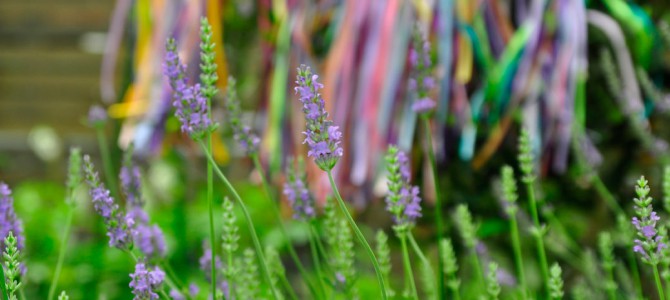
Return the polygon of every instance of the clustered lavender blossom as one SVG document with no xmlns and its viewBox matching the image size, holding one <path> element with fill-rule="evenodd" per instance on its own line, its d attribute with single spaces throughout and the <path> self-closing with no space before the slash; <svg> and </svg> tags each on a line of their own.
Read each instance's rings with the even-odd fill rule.
<svg viewBox="0 0 670 300">
<path fill-rule="evenodd" d="M 242 123 L 241 118 L 241 110 L 236 88 L 236 82 L 235 78 L 231 76 L 228 80 L 227 92 L 225 98 L 225 105 L 228 122 L 233 131 L 234 139 L 238 142 L 248 155 L 251 155 L 257 153 L 260 142 L 260 138 L 255 134 L 249 126 Z"/>
<path fill-rule="evenodd" d="M 409 89 L 414 95 L 414 101 L 412 105 L 412 110 L 420 114 L 430 112 L 435 109 L 436 105 L 435 101 L 429 97 L 430 90 L 434 88 L 435 84 L 435 79 L 431 76 L 432 64 L 430 54 L 430 44 L 427 40 L 426 35 L 418 29 L 416 29 L 413 40 L 412 46 L 410 49 L 409 58 L 412 71 L 408 85 Z"/>
<path fill-rule="evenodd" d="M 106 189 L 104 184 L 100 182 L 98 175 L 89 156 L 85 154 L 84 159 L 84 171 L 86 176 L 86 180 L 89 186 L 89 193 L 97 213 L 103 217 L 108 231 L 107 235 L 110 238 L 109 245 L 123 250 L 129 249 L 132 243 L 131 235 L 129 231 L 130 227 L 120 210 L 118 205 L 110 195 L 110 191 Z"/>
<path fill-rule="evenodd" d="M 639 239 L 635 239 L 633 250 L 641 255 L 643 261 L 652 265 L 656 265 L 660 262 L 662 250 L 668 246 L 662 242 L 663 236 L 657 230 L 656 226 L 660 218 L 654 210 L 651 203 L 653 198 L 648 197 L 650 190 L 648 182 L 643 175 L 637 182 L 635 189 L 637 196 L 634 200 L 635 204 L 635 210 L 637 217 L 632 217 L 632 223 L 636 228 Z"/>
<path fill-rule="evenodd" d="M 165 278 L 165 274 L 158 266 L 151 269 L 142 262 L 138 262 L 136 265 L 134 274 L 130 274 L 131 280 L 129 286 L 133 289 L 132 292 L 135 295 L 134 300 L 154 300 L 159 299 L 159 295 L 155 292 L 160 289 Z"/>
<path fill-rule="evenodd" d="M 302 64 L 298 71 L 295 92 L 299 94 L 299 99 L 303 106 L 306 122 L 305 141 L 309 147 L 308 156 L 313 158 L 318 166 L 325 171 L 330 171 L 334 166 L 343 154 L 343 150 L 340 146 L 341 133 L 338 126 L 334 126 L 332 121 L 328 120 L 328 114 L 325 109 L 325 103 L 318 90 L 323 88 L 323 84 L 317 82 L 318 75 L 312 73 L 310 68 Z"/>
<path fill-rule="evenodd" d="M 310 192 L 305 183 L 305 175 L 301 168 L 295 168 L 291 162 L 293 160 L 289 160 L 287 167 L 287 173 L 288 177 L 284 187 L 283 192 L 287 199 L 293 211 L 293 218 L 297 220 L 309 220 L 315 217 L 316 213 L 314 207 L 314 200 Z"/>
<path fill-rule="evenodd" d="M 419 188 L 410 184 L 410 170 L 408 158 L 404 152 L 400 151 L 397 147 L 393 145 L 389 147 L 386 158 L 388 174 L 387 181 L 389 191 L 386 200 L 387 206 L 387 210 L 392 213 L 396 224 L 395 229 L 401 232 L 408 229 L 414 225 L 416 219 L 421 216 L 421 207 L 420 205 L 421 199 L 419 195 Z"/>
<path fill-rule="evenodd" d="M 90 109 L 88 115 L 88 119 L 89 125 L 95 127 L 103 125 L 106 121 L 108 117 L 106 110 L 103 107 L 99 105 L 93 105 Z"/>
<path fill-rule="evenodd" d="M 164 235 L 161 229 L 156 225 L 150 225 L 148 216 L 143 208 L 144 202 L 141 195 L 141 180 L 139 167 L 133 164 L 131 159 L 132 155 L 132 145 L 126 152 L 125 162 L 119 174 L 123 192 L 126 198 L 128 211 L 125 218 L 130 230 L 134 243 L 149 261 L 159 258 L 163 258 L 166 253 L 166 248 Z"/>
<path fill-rule="evenodd" d="M 205 134 L 213 129 L 213 123 L 209 114 L 208 103 L 207 99 L 203 94 L 200 84 L 190 85 L 187 84 L 184 73 L 185 67 L 180 61 L 176 51 L 176 47 L 173 39 L 169 39 L 166 45 L 166 54 L 164 66 L 164 75 L 168 78 L 173 91 L 173 105 L 176 110 L 175 114 L 181 123 L 181 131 L 188 134 L 194 139 L 201 139 Z"/>
<path fill-rule="evenodd" d="M 4 241 L 11 231 L 16 238 L 18 249 L 23 250 L 25 243 L 25 239 L 23 233 L 23 225 L 21 220 L 16 215 L 14 210 L 12 192 L 8 185 L 3 182 L 0 182 L 0 241 L 1 249 L 5 248 Z"/>
<path fill-rule="evenodd" d="M 214 256 L 215 269 L 217 273 L 216 276 L 217 281 L 216 283 L 217 289 L 223 293 L 224 295 L 228 295 L 228 283 L 221 274 L 221 270 L 223 269 L 223 264 L 221 259 L 219 255 Z M 212 257 L 212 250 L 206 247 L 203 254 L 199 259 L 199 266 L 205 275 L 205 278 L 208 283 L 211 283 L 211 272 L 210 272 Z M 208 245 L 205 242 L 204 245 Z"/>
</svg>

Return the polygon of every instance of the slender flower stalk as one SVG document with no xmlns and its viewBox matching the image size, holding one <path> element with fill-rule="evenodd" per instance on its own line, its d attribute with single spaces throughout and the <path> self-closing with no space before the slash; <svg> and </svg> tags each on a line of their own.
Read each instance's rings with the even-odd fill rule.
<svg viewBox="0 0 670 300">
<path fill-rule="evenodd" d="M 405 274 L 405 278 L 406 287 L 404 288 L 409 289 L 410 296 L 414 299 L 419 299 L 414 278 L 408 251 L 407 246 L 407 239 L 406 234 L 402 234 L 399 238 L 400 239 L 403 259 L 403 265 Z"/>
<path fill-rule="evenodd" d="M 423 277 L 424 289 L 426 292 L 430 292 L 431 289 L 435 290 L 435 282 L 434 275 L 435 273 L 432 267 L 430 262 L 421 249 L 416 241 L 412 232 L 409 232 L 407 236 L 408 236 L 408 240 L 414 251 L 417 256 L 421 262 L 424 275 Z M 432 296 L 428 298 L 433 298 Z"/>
<path fill-rule="evenodd" d="M 317 278 L 317 280 L 321 295 L 325 298 L 327 297 L 326 289 L 324 283 L 325 276 L 323 272 L 321 267 L 321 263 L 318 252 L 317 245 L 317 241 L 319 237 L 314 225 L 313 222 L 309 222 L 310 230 L 309 239 L 310 245 L 310 249 L 313 262 Z"/>
<path fill-rule="evenodd" d="M 652 266 L 655 281 L 660 299 L 665 299 L 664 292 L 657 265 L 661 262 L 663 251 L 667 246 L 663 241 L 664 238 L 657 229 L 657 223 L 661 219 L 654 210 L 651 203 L 653 199 L 648 196 L 650 191 L 647 180 L 642 175 L 635 186 L 637 198 L 634 198 L 636 217 L 632 217 L 632 222 L 637 232 L 638 239 L 634 239 L 634 244 L 633 251 L 638 253 L 643 262 Z"/>
<path fill-rule="evenodd" d="M 303 112 L 305 113 L 306 127 L 304 143 L 307 143 L 309 147 L 308 156 L 313 158 L 318 167 L 327 173 L 331 186 L 343 214 L 344 214 L 357 237 L 373 264 L 380 287 L 381 298 L 386 300 L 385 283 L 379 267 L 379 264 L 372 249 L 350 214 L 338 190 L 332 175 L 332 169 L 343 154 L 343 150 L 340 146 L 341 133 L 338 126 L 334 126 L 332 121 L 328 119 L 328 114 L 325 109 L 325 102 L 318 91 L 324 86 L 317 81 L 318 75 L 312 73 L 309 67 L 302 65 L 298 70 L 295 90 L 299 95 L 299 99 L 303 107 Z"/>
<path fill-rule="evenodd" d="M 48 300 L 54 299 L 59 278 L 67 248 L 74 211 L 76 204 L 74 197 L 75 190 L 82 180 L 83 176 L 81 172 L 82 168 L 82 160 L 80 148 L 74 148 L 70 149 L 68 176 L 66 184 L 66 193 L 65 202 L 67 205 L 67 214 L 65 222 L 65 228 L 61 240 L 61 247 L 59 251 L 58 259 L 51 284 L 49 289 Z"/>
<path fill-rule="evenodd" d="M 521 245 L 518 226 L 517 217 L 518 207 L 516 203 L 518 198 L 516 181 L 514 177 L 514 172 L 512 167 L 508 166 L 504 166 L 501 170 L 502 185 L 504 204 L 504 208 L 510 219 L 511 237 L 514 254 L 517 275 L 519 279 L 519 285 L 524 299 L 528 289 L 526 283 L 523 260 L 523 255 L 521 249 Z"/>
<path fill-rule="evenodd" d="M 207 120 L 211 120 L 211 102 L 212 98 L 218 91 L 215 85 L 218 78 L 216 71 L 217 66 L 214 62 L 215 57 L 214 44 L 211 40 L 212 36 L 211 27 L 206 18 L 201 18 L 201 62 L 200 66 L 202 71 L 200 77 L 204 87 L 202 93 L 203 96 L 206 100 L 206 106 Z M 213 183 L 213 162 L 207 162 L 207 196 L 209 217 L 210 237 L 210 244 L 214 256 L 216 253 L 216 241 L 214 227 L 214 222 Z M 213 263 L 211 269 L 212 282 L 211 291 L 212 298 L 216 300 L 216 271 Z M 207 144 L 207 148 L 211 153 L 212 149 L 212 142 L 211 131 L 207 131 L 205 138 Z"/>
<path fill-rule="evenodd" d="M 534 226 L 531 230 L 533 236 L 535 240 L 538 254 L 538 261 L 540 265 L 543 282 L 548 293 L 549 289 L 548 284 L 549 282 L 549 268 L 545 250 L 544 242 L 543 238 L 546 233 L 546 228 L 540 223 L 538 209 L 533 185 L 535 180 L 534 168 L 535 160 L 532 150 L 531 140 L 528 131 L 524 128 L 521 132 L 519 140 L 519 150 L 518 161 L 523 174 L 522 181 L 526 186 L 530 208 Z"/>
<path fill-rule="evenodd" d="M 444 263 L 443 267 L 440 271 L 446 279 L 446 285 L 451 291 L 452 299 L 456 300 L 460 300 L 460 294 L 459 290 L 460 284 L 460 280 L 457 273 L 458 269 L 458 264 L 455 252 L 452 243 L 450 239 L 443 239 L 439 241 L 439 255 L 441 259 Z"/>
<path fill-rule="evenodd" d="M 232 202 L 226 197 L 223 203 L 223 224 L 222 245 L 227 261 L 226 267 L 223 271 L 225 277 L 225 281 L 229 283 L 233 283 L 235 272 L 233 261 L 234 253 L 238 248 L 239 232 L 238 234 L 239 229 L 237 223 L 237 219 L 233 211 L 234 207 Z M 225 295 L 227 299 L 230 299 L 234 293 L 234 285 L 230 284 L 229 285 L 228 295 Z"/>
</svg>

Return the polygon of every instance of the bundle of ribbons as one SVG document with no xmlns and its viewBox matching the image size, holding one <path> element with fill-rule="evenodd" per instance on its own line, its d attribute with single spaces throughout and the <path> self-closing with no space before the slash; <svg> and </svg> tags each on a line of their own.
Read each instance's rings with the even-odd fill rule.
<svg viewBox="0 0 670 300">
<path fill-rule="evenodd" d="M 339 180 L 357 186 L 374 184 L 383 169 L 381 155 L 389 144 L 398 144 L 402 150 L 421 150 L 416 133 L 417 115 L 410 109 L 412 99 L 407 87 L 410 70 L 408 57 L 413 35 L 418 28 L 427 33 L 437 83 L 430 95 L 437 103 L 432 129 L 441 168 L 448 168 L 452 160 L 470 161 L 474 169 L 483 167 L 497 151 L 505 137 L 520 126 L 528 127 L 544 169 L 562 172 L 566 169 L 573 143 L 586 152 L 591 163 L 598 164 L 601 155 L 586 133 L 587 100 L 585 93 L 590 68 L 598 67 L 601 59 L 588 55 L 590 31 L 604 36 L 606 42 L 598 47 L 608 50 L 611 78 L 619 83 L 611 104 L 616 105 L 643 131 L 651 132 L 647 118 L 655 108 L 663 108 L 666 99 L 648 73 L 652 60 L 667 52 L 670 36 L 668 26 L 661 22 L 654 23 L 650 15 L 632 2 L 621 0 L 586 1 L 582 0 L 438 0 L 353 0 L 295 1 L 291 0 L 229 1 L 212 0 L 146 1 L 119 0 L 113 15 L 102 72 L 102 99 L 109 104 L 109 113 L 123 122 L 118 144 L 123 147 L 132 141 L 139 153 L 156 154 L 179 138 L 179 131 L 170 128 L 171 108 L 168 84 L 161 74 L 165 40 L 172 35 L 178 40 L 180 55 L 189 66 L 189 75 L 195 80 L 198 75 L 198 34 L 199 18 L 206 15 L 212 25 L 216 44 L 220 90 L 225 88 L 230 66 L 252 60 L 261 65 L 253 82 L 256 99 L 242 99 L 256 104 L 249 110 L 258 117 L 256 129 L 262 133 L 262 152 L 274 175 L 282 172 L 283 157 L 304 152 L 300 106 L 293 92 L 295 69 L 302 64 L 311 65 L 324 84 L 323 97 L 334 121 L 342 130 L 345 155 L 336 172 Z M 256 46 L 247 57 L 225 57 L 226 37 L 239 28 L 225 18 L 238 15 L 252 23 L 253 35 L 237 32 L 236 37 L 247 36 Z M 120 57 L 130 57 L 130 84 L 119 91 L 115 81 Z M 225 144 L 220 137 L 214 147 L 222 164 L 228 158 Z M 233 73 L 243 85 L 245 78 Z"/>
</svg>

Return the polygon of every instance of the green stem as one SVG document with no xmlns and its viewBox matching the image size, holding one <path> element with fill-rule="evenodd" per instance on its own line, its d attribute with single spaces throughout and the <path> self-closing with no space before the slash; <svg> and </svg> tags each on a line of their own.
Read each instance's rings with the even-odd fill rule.
<svg viewBox="0 0 670 300">
<path fill-rule="evenodd" d="M 229 251 L 227 251 L 227 271 L 225 275 L 226 279 L 228 283 L 229 291 L 228 299 L 233 299 L 234 291 L 235 284 L 233 284 L 233 277 L 232 277 L 234 272 L 233 259 L 233 253 L 232 249 Z"/>
<path fill-rule="evenodd" d="M 523 261 L 523 254 L 522 254 L 520 238 L 517 219 L 516 214 L 512 214 L 510 217 L 511 237 L 515 260 L 515 263 L 517 271 L 517 275 L 519 279 L 519 285 L 522 292 L 523 299 L 527 299 L 527 289 Z"/>
<path fill-rule="evenodd" d="M 419 258 L 421 261 L 429 271 L 431 275 L 430 279 L 429 277 L 424 280 L 434 280 L 433 276 L 435 274 L 430 262 L 425 255 L 419 246 L 414 237 L 411 231 L 409 231 L 407 235 L 410 243 L 415 253 Z"/>
<path fill-rule="evenodd" d="M 607 272 L 608 280 L 606 287 L 608 295 L 609 300 L 616 300 L 616 289 L 615 287 L 611 285 L 614 284 L 614 276 L 612 268 L 609 268 L 605 271 Z"/>
<path fill-rule="evenodd" d="M 184 286 L 183 284 L 176 275 L 176 274 L 173 270 L 168 262 L 164 260 L 163 259 L 160 263 L 161 267 L 165 270 L 168 275 L 167 278 L 171 279 L 175 284 L 177 290 L 182 290 Z"/>
<path fill-rule="evenodd" d="M 201 141 L 199 142 L 212 166 L 214 171 L 234 197 L 243 212 L 256 252 L 262 274 L 270 286 L 271 293 L 275 299 L 279 298 L 271 279 L 261 245 L 258 237 L 251 217 L 243 201 L 231 183 L 218 167 L 215 162 L 211 154 L 204 143 Z"/>
<path fill-rule="evenodd" d="M 301 276 L 307 285 L 314 297 L 318 297 L 312 282 L 308 281 L 309 276 L 298 256 L 295 250 L 282 220 L 280 212 L 277 206 L 277 202 L 275 201 L 271 192 L 270 187 L 266 178 L 264 169 L 257 154 L 252 154 L 251 157 L 256 169 L 260 174 L 261 179 L 264 190 L 279 226 L 280 231 L 287 243 L 287 249 Z"/>
<path fill-rule="evenodd" d="M 309 238 L 310 246 L 313 262 L 317 276 L 317 281 L 323 298 L 326 298 L 326 290 L 325 286 L 323 282 L 324 278 L 325 278 L 321 269 L 321 265 L 317 248 L 316 241 L 318 238 L 318 236 L 313 229 L 310 223 L 310 231 Z"/>
<path fill-rule="evenodd" d="M 537 205 L 533 187 L 532 182 L 526 180 L 525 183 L 526 184 L 529 201 L 531 208 L 531 212 L 535 228 L 538 231 L 533 235 L 535 239 L 538 255 L 538 259 L 540 264 L 544 287 L 546 292 L 548 293 L 549 289 L 548 285 L 549 281 L 548 264 L 546 256 L 543 238 L 542 228 L 540 224 Z"/>
<path fill-rule="evenodd" d="M 209 220 L 210 242 L 210 248 L 212 252 L 211 267 L 211 291 L 212 299 L 216 299 L 216 267 L 215 260 L 217 249 L 216 245 L 216 241 L 214 225 L 214 214 L 213 191 L 213 164 L 216 163 L 212 160 L 208 160 L 207 165 L 207 196 L 208 208 Z M 209 154 L 212 150 L 212 145 L 211 132 L 206 135 L 207 144 L 206 147 Z M 208 107 L 210 102 L 208 98 Z"/>
<path fill-rule="evenodd" d="M 100 150 L 101 156 L 103 163 L 103 170 L 105 174 L 105 180 L 108 187 L 112 195 L 115 199 L 119 199 L 118 188 L 114 171 L 110 152 L 103 126 L 96 126 L 96 131 Z"/>
<path fill-rule="evenodd" d="M 400 239 L 401 243 L 403 260 L 403 264 L 405 273 L 406 280 L 409 284 L 411 293 L 412 293 L 413 299 L 419 299 L 415 283 L 412 269 L 408 251 L 407 244 L 406 240 L 407 238 L 405 233 L 398 233 L 398 238 Z"/>
<path fill-rule="evenodd" d="M 58 259 L 51 284 L 49 290 L 48 296 L 48 300 L 54 299 L 56 291 L 58 281 L 62 267 L 67 247 L 67 244 L 70 232 L 71 225 L 73 217 L 74 210 L 72 206 L 68 205 L 68 210 L 66 219 L 65 228 L 63 235 L 61 239 L 61 247 L 59 251 Z"/>
<path fill-rule="evenodd" d="M 284 276 L 280 276 L 280 281 L 281 279 L 282 283 L 289 294 L 290 298 L 294 300 L 297 300 L 298 298 L 293 289 L 290 283 L 286 277 Z"/>
<path fill-rule="evenodd" d="M 165 289 L 160 289 L 160 292 L 161 294 L 164 298 L 170 300 L 168 299 L 172 299 L 172 298 L 168 296 L 164 290 Z"/>
<path fill-rule="evenodd" d="M 5 276 L 4 272 L 4 268 L 1 264 L 0 266 L 0 292 L 1 290 L 3 300 L 8 300 L 8 296 L 5 283 L 7 282 Z"/>
<path fill-rule="evenodd" d="M 481 264 L 479 260 L 478 255 L 475 249 L 472 249 L 472 252 L 470 256 L 472 261 L 473 267 L 475 269 L 475 273 L 477 277 L 477 280 L 479 284 L 480 288 L 485 289 L 486 287 L 486 279 L 482 270 Z"/>
<path fill-rule="evenodd" d="M 670 277 L 666 275 L 665 277 L 663 271 L 661 274 L 661 277 L 663 277 L 664 284 L 664 288 L 670 288 Z M 663 266 L 664 273 L 665 272 L 670 272 L 670 263 L 665 263 L 664 261 Z M 670 298 L 670 294 L 669 295 L 668 293 L 667 298 Z"/>
<path fill-rule="evenodd" d="M 637 293 L 638 297 L 638 299 L 644 299 L 643 294 L 640 275 L 639 273 L 639 269 L 632 247 L 628 247 L 630 249 L 627 253 L 633 279 L 633 283 Z"/>
<path fill-rule="evenodd" d="M 342 212 L 345 216 L 350 225 L 353 229 L 359 241 L 366 251 L 373 264 L 378 282 L 379 283 L 382 297 L 382 299 L 387 300 L 386 290 L 382 273 L 377 259 L 374 253 L 369 244 L 360 230 L 353 219 L 351 215 L 348 211 L 346 205 L 343 200 L 336 185 L 331 172 L 330 169 L 327 173 L 333 192 L 334 192 L 339 205 Z"/>
<path fill-rule="evenodd" d="M 423 119 L 426 142 L 426 146 L 430 162 L 431 169 L 433 176 L 433 184 L 435 196 L 435 220 L 437 228 L 437 240 L 439 241 L 443 239 L 444 225 L 442 213 L 443 204 L 438 182 L 438 175 L 436 159 L 433 147 L 432 136 L 430 129 L 430 121 L 428 116 L 423 115 Z M 439 299 L 444 299 L 446 296 L 444 281 L 444 276 L 443 272 L 438 272 L 438 295 Z M 438 255 L 438 269 L 442 271 L 444 262 L 442 260 L 441 256 Z"/>
<path fill-rule="evenodd" d="M 662 283 L 659 275 L 658 267 L 655 263 L 655 265 L 653 265 L 653 269 L 655 282 L 658 292 L 659 296 L 659 299 L 665 299 L 665 297 Z"/>
</svg>

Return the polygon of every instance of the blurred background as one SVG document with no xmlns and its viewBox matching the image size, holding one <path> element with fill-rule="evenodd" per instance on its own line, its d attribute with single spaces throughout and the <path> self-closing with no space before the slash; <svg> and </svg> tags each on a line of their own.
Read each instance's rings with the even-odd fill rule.
<svg viewBox="0 0 670 300">
<path fill-rule="evenodd" d="M 0 2 L 0 178 L 13 188 L 18 215 L 24 220 L 27 238 L 26 261 L 29 272 L 26 284 L 27 299 L 44 299 L 53 271 L 66 207 L 63 203 L 67 150 L 74 145 L 98 159 L 100 138 L 110 144 L 114 167 L 118 172 L 123 150 L 132 142 L 142 168 L 144 193 L 151 218 L 165 230 L 172 264 L 185 281 L 205 285 L 198 263 L 206 233 L 203 157 L 187 137 L 182 135 L 171 110 L 170 91 L 161 71 L 165 39 L 175 36 L 191 82 L 198 80 L 199 17 L 206 16 L 213 25 L 221 90 L 214 103 L 216 120 L 225 125 L 220 101 L 229 75 L 236 76 L 245 118 L 262 137 L 261 155 L 279 195 L 287 156 L 306 156 L 302 138 L 303 118 L 293 89 L 297 66 L 309 64 L 325 86 L 323 95 L 332 118 L 344 133 L 344 156 L 334 173 L 367 232 L 378 229 L 390 230 L 391 220 L 383 208 L 384 178 L 382 157 L 391 142 L 412 155 L 414 181 L 421 186 L 426 205 L 416 234 L 431 254 L 435 252 L 431 178 L 423 157 L 422 129 L 410 108 L 413 95 L 407 88 L 410 69 L 408 56 L 414 34 L 424 32 L 429 42 L 436 85 L 429 95 L 438 103 L 432 125 L 440 172 L 439 184 L 446 192 L 447 213 L 458 203 L 467 203 L 482 224 L 479 233 L 503 268 L 513 269 L 506 237 L 508 226 L 498 202 L 495 184 L 502 164 L 516 165 L 516 142 L 520 126 L 529 127 L 540 167 L 540 194 L 552 214 L 565 225 L 550 253 L 570 265 L 569 239 L 592 249 L 598 231 L 615 223 L 591 177 L 596 173 L 625 209 L 630 209 L 634 181 L 641 173 L 649 176 L 654 197 L 660 199 L 662 166 L 670 162 L 668 153 L 670 100 L 667 81 L 670 64 L 670 5 L 667 1 L 581 0 L 490 0 L 336 1 L 258 0 L 111 1 L 103 0 L 4 0 Z M 92 210 L 84 187 L 79 188 L 74 230 L 59 287 L 68 291 L 73 299 L 127 299 L 131 261 L 121 252 L 106 246 L 103 224 Z M 284 242 L 260 204 L 259 178 L 225 126 L 221 126 L 215 139 L 215 156 L 249 201 L 264 243 L 281 247 Z M 92 105 L 103 105 L 110 117 L 101 137 L 87 124 L 87 112 Z M 308 162 L 308 179 L 320 202 L 328 193 L 327 181 L 312 163 Z M 287 223 L 300 251 L 306 251 L 306 230 L 297 222 Z M 578 280 L 567 272 L 566 286 Z M 220 203 L 225 191 L 217 189 L 216 201 Z"/>
</svg>

